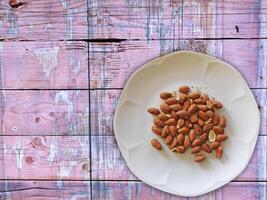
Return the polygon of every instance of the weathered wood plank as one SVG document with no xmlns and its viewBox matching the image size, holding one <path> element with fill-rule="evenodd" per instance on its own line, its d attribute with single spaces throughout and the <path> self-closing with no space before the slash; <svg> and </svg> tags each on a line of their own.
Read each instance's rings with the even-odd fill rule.
<svg viewBox="0 0 267 200">
<path fill-rule="evenodd" d="M 125 41 L 118 43 L 89 43 L 89 49 L 90 53 L 89 57 L 90 73 L 90 88 L 122 88 L 128 78 L 137 68 L 156 57 L 169 53 L 175 50 L 189 50 L 198 51 L 212 55 L 222 59 L 231 64 L 240 71 L 247 81 L 250 87 L 267 87 L 266 82 L 266 76 L 267 78 L 266 70 L 260 74 L 261 79 L 259 81 L 259 61 L 262 57 L 258 55 L 265 52 L 259 52 L 259 40 L 181 40 L 177 41 L 169 40 L 155 40 L 151 41 Z"/>
<path fill-rule="evenodd" d="M 3 126 L 3 130 L 1 134 L 6 135 L 40 135 L 38 136 L 47 135 L 89 135 L 89 129 L 88 119 L 89 115 L 89 92 L 86 90 L 26 90 L 22 91 L 14 90 L 2 91 L 2 104 L 1 113 L 3 119 L 1 123 Z"/>
<path fill-rule="evenodd" d="M 120 152 L 114 136 L 92 136 L 92 180 L 136 180 L 136 178 L 130 171 L 127 166 L 125 161 L 122 156 Z M 237 181 L 267 181 L 267 158 L 267 151 L 266 136 L 259 136 L 257 143 L 256 148 L 250 161 L 246 169 L 242 172 L 240 176 L 235 179 Z"/>
<path fill-rule="evenodd" d="M 113 130 L 113 120 L 115 108 L 121 92 L 121 90 L 93 90 L 90 92 L 91 98 L 91 125 L 92 135 L 114 135 Z M 267 98 L 267 89 L 252 89 L 252 93 L 253 92 L 259 106 L 260 110 L 261 118 L 261 122 L 260 135 L 267 135 Z"/>
<path fill-rule="evenodd" d="M 87 39 L 87 1 L 85 0 L 76 1 L 62 0 L 37 0 L 39 1 L 31 0 L 4 0 L 0 2 L 0 38 L 7 40 L 62 40 L 83 39 Z"/>
<path fill-rule="evenodd" d="M 89 200 L 91 195 L 90 192 L 90 181 L 0 181 L 0 199 L 19 200 L 17 199 L 38 200 Z"/>
<path fill-rule="evenodd" d="M 5 88 L 12 89 L 33 89 L 31 88 L 45 89 L 88 88 L 88 47 L 86 42 L 68 42 L 58 41 L 56 42 L 4 42 L 0 43 L 0 51 L 1 83 L 1 89 Z"/>
<path fill-rule="evenodd" d="M 247 199 L 251 200 L 255 200 L 266 199 L 266 191 L 267 187 L 266 183 L 245 182 L 243 183 L 230 183 L 225 186 L 207 194 L 192 198 L 188 198 L 179 196 L 172 195 L 158 190 L 147 185 L 141 182 L 136 182 L 114 181 L 110 182 L 106 181 L 92 181 L 92 193 L 93 199 L 110 200 L 145 200 L 149 199 L 158 200 L 187 200 L 185 199 L 194 200 L 200 200 L 204 199 L 219 200 L 223 199 L 228 200 L 228 199 L 243 200 Z"/>
<path fill-rule="evenodd" d="M 90 145 L 88 136 L 2 136 L 0 140 L 1 150 L 1 155 L 3 152 L 3 156 L 0 156 L 2 165 L 0 167 L 2 177 L 0 177 L 2 179 L 9 179 L 38 180 L 42 179 L 47 180 L 88 180 L 90 176 L 90 164 L 89 151 Z"/>
</svg>

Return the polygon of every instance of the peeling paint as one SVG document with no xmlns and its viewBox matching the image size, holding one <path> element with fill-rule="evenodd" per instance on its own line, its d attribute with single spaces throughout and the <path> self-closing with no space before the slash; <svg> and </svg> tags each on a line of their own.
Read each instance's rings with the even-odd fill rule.
<svg viewBox="0 0 267 200">
<path fill-rule="evenodd" d="M 56 152 L 58 151 L 57 144 L 55 137 L 54 135 L 53 138 L 51 145 L 50 143 L 50 153 L 47 160 L 49 161 L 49 162 L 50 167 L 55 160 L 56 156 Z"/>
<path fill-rule="evenodd" d="M 82 192 L 78 194 L 73 194 L 70 199 L 71 200 L 77 200 L 81 198 L 85 198 L 89 196 L 85 193 L 83 192 Z"/>
<path fill-rule="evenodd" d="M 65 101 L 67 103 L 68 113 L 68 119 L 70 119 L 72 114 L 73 114 L 74 107 L 73 102 L 69 99 L 68 92 L 69 91 L 61 91 L 57 93 L 56 92 L 55 101 L 57 104 L 62 101 Z"/>
<path fill-rule="evenodd" d="M 21 138 L 19 144 L 14 145 L 12 148 L 15 152 L 16 154 L 16 158 L 17 168 L 22 169 L 22 162 L 24 154 L 23 152 L 22 145 L 22 140 Z"/>
</svg>

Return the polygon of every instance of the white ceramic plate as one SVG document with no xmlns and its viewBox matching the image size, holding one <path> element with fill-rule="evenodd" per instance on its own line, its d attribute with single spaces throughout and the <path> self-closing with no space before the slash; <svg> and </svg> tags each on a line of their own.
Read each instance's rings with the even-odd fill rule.
<svg viewBox="0 0 267 200">
<path fill-rule="evenodd" d="M 247 84 L 238 71 L 228 64 L 220 60 L 210 56 L 198 53 L 186 51 L 175 52 L 153 60 L 140 68 L 132 75 L 125 86 L 118 103 L 114 119 L 114 128 L 116 139 L 122 154 L 132 172 L 142 181 L 158 189 L 174 194 L 184 196 L 197 196 L 211 191 L 229 182 L 240 174 L 246 167 L 251 157 L 256 143 L 260 122 L 260 117 L 257 105 L 252 93 Z M 151 128 L 153 121 L 152 117 L 147 111 L 148 108 L 154 106 L 158 107 L 161 101 L 159 97 L 160 92 L 165 91 L 174 91 L 177 87 L 182 85 L 197 86 L 201 90 L 220 101 L 224 104 L 225 108 L 222 112 L 226 114 L 229 123 L 225 133 L 229 134 L 229 138 L 224 144 L 224 154 L 221 160 L 215 158 L 214 152 L 208 159 L 199 164 L 194 162 L 194 157 L 188 151 L 184 154 L 176 154 L 169 151 L 166 145 L 159 139 L 163 145 L 163 151 L 156 151 L 150 144 L 150 140 L 156 136 L 152 133 Z"/>
</svg>

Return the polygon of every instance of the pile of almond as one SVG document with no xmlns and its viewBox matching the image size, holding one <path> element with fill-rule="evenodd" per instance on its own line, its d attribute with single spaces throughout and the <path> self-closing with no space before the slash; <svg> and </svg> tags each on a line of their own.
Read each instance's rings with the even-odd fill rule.
<svg viewBox="0 0 267 200">
<path fill-rule="evenodd" d="M 148 112 L 152 114 L 154 117 L 152 129 L 153 133 L 161 137 L 166 145 L 168 145 L 169 149 L 177 153 L 184 153 L 187 149 L 191 148 L 191 153 L 195 155 L 195 162 L 202 162 L 205 158 L 204 152 L 210 154 L 214 150 L 216 153 L 216 158 L 221 158 L 223 154 L 223 148 L 222 144 L 228 137 L 224 132 L 227 122 L 225 115 L 219 116 L 218 110 L 223 108 L 223 104 L 213 98 L 210 98 L 207 94 L 203 94 L 199 91 L 193 91 L 187 86 L 181 86 L 178 90 L 172 93 L 166 92 L 161 92 L 160 97 L 163 101 L 160 105 L 159 109 L 153 107 L 148 109 Z M 151 140 L 151 145 L 158 150 L 162 149 L 161 143 L 155 138 Z"/>
</svg>

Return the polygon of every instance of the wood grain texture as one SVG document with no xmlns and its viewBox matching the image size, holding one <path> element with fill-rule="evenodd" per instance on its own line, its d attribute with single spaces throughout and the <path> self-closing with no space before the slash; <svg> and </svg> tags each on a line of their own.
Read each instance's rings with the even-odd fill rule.
<svg viewBox="0 0 267 200">
<path fill-rule="evenodd" d="M 57 181 L 0 181 L 0 188 L 1 192 L 0 195 L 0 199 L 9 200 L 21 200 L 25 199 L 30 200 L 89 200 L 91 195 L 90 194 L 90 181 L 62 181 Z"/>
<path fill-rule="evenodd" d="M 266 70 L 260 71 L 259 69 L 264 66 L 259 66 L 260 59 L 263 59 L 263 51 L 258 54 L 260 40 L 190 40 L 181 40 L 177 41 L 171 40 L 136 41 L 125 41 L 118 43 L 89 43 L 89 49 L 90 53 L 89 57 L 90 75 L 90 88 L 122 88 L 129 77 L 135 70 L 154 58 L 161 56 L 176 50 L 191 50 L 209 54 L 217 57 L 233 65 L 237 69 L 238 69 L 247 81 L 250 87 L 256 88 L 257 87 L 266 87 L 266 76 L 267 78 Z"/>
<path fill-rule="evenodd" d="M 140 182 L 136 182 L 114 181 L 110 182 L 98 181 L 94 181 L 92 184 L 92 193 L 93 199 L 98 200 L 146 200 L 150 199 L 157 200 L 210 200 L 229 200 L 233 199 L 238 200 L 251 200 L 266 199 L 266 183 L 245 182 L 243 183 L 230 183 L 225 186 L 207 194 L 196 197 L 189 198 L 172 195 L 169 194 L 150 187 L 150 186 Z"/>
<path fill-rule="evenodd" d="M 3 154 L 0 168 L 2 177 L 0 177 L 2 179 L 9 179 L 38 180 L 42 179 L 45 180 L 88 180 L 90 176 L 90 162 L 89 151 L 90 145 L 88 136 L 11 136 L 2 136 L 0 140 L 1 148 L 1 154 Z"/>
<path fill-rule="evenodd" d="M 136 180 L 136 178 L 130 171 L 127 166 L 125 161 L 122 156 L 120 152 L 114 136 L 93 136 L 92 139 L 92 180 Z M 267 147 L 266 142 L 267 136 L 259 136 L 256 147 L 254 151 L 253 155 L 248 165 L 244 171 L 234 180 L 237 181 L 267 181 L 267 169 L 266 171 L 267 160 L 266 162 L 267 155 L 266 151 Z M 149 142 L 148 140 L 148 145 L 150 145 Z"/>
<path fill-rule="evenodd" d="M 105 136 L 110 135 L 114 135 L 113 130 L 113 119 L 116 106 L 118 100 L 121 92 L 121 90 L 93 90 L 90 92 L 91 96 L 91 113 L 90 111 L 91 117 L 91 129 L 92 135 L 100 135 Z M 262 135 L 267 135 L 267 118 L 266 120 L 267 114 L 267 89 L 252 89 L 258 105 L 260 109 L 261 119 L 261 126 L 259 134 Z M 148 114 L 145 109 L 144 114 Z M 147 107 L 152 106 L 151 104 Z"/>
<path fill-rule="evenodd" d="M 89 99 L 87 90 L 29 90 L 25 91 L 11 90 L 2 91 L 2 106 L 1 111 L 3 130 L 1 134 L 6 135 L 37 135 L 41 136 L 54 135 L 89 135 L 89 126 L 88 122 L 89 114 Z"/>
<path fill-rule="evenodd" d="M 62 40 L 83 39 L 87 38 L 87 0 L 81 0 L 77 1 L 69 0 L 13 0 L 2 0 L 0 3 L 0 19 L 1 23 L 0 28 L 0 38 L 6 40 L 41 40 L 45 41 L 58 40 Z M 10 2 L 13 2 L 13 6 Z"/>
<path fill-rule="evenodd" d="M 11 89 L 30 89 L 34 88 L 43 89 L 60 89 L 73 88 L 77 89 L 82 88 L 88 88 L 88 61 L 87 42 L 68 42 L 58 41 L 56 42 L 4 42 L 0 43 L 0 52 L 1 82 L 0 89 L 6 88 Z"/>
</svg>

